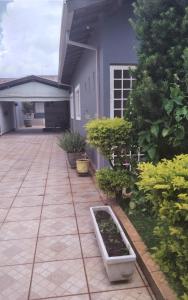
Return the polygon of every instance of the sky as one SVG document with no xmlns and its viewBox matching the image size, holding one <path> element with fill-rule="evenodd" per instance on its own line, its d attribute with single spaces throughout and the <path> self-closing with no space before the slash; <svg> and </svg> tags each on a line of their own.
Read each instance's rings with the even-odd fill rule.
<svg viewBox="0 0 188 300">
<path fill-rule="evenodd" d="M 63 4 L 63 0 L 0 0 L 0 78 L 10 77 L 17 78 L 28 75 L 57 75 L 58 70 L 59 46 L 61 20 Z"/>
</svg>

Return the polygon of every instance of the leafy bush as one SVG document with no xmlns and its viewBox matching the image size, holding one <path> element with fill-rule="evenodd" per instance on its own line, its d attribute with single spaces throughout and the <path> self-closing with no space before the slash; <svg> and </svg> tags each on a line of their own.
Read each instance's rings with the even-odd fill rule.
<svg viewBox="0 0 188 300">
<path fill-rule="evenodd" d="M 188 153 L 188 109 L 187 105 L 188 89 L 188 25 L 188 2 L 184 0 L 175 1 L 173 0 L 152 0 L 148 1 L 138 0 L 134 4 L 134 19 L 132 23 L 139 41 L 138 58 L 138 67 L 135 75 L 136 79 L 136 86 L 131 94 L 129 103 L 127 116 L 132 120 L 135 131 L 135 142 L 138 142 L 150 161 L 157 161 L 162 158 L 171 158 L 178 154 Z"/>
<path fill-rule="evenodd" d="M 126 152 L 129 142 L 131 132 L 132 124 L 126 120 L 118 118 L 110 119 L 97 119 L 89 121 L 86 125 L 87 135 L 87 139 L 88 143 L 98 149 L 109 161 L 112 166 L 112 160 L 113 154 L 116 155 L 116 166 L 122 166 L 125 161 Z"/>
<path fill-rule="evenodd" d="M 85 147 L 86 141 L 85 143 L 85 138 L 82 136 L 77 132 L 68 132 L 68 131 L 64 133 L 60 139 L 59 137 L 59 143 L 58 143 L 60 147 L 64 150 L 69 153 L 83 152 L 85 151 Z"/>
<path fill-rule="evenodd" d="M 96 172 L 96 176 L 97 182 L 100 188 L 106 193 L 110 195 L 115 195 L 117 201 L 120 201 L 122 197 L 122 192 L 123 188 L 130 188 L 131 183 L 131 179 L 130 175 L 127 170 L 115 170 L 107 168 L 102 168 L 104 169 L 101 169 Z"/>
<path fill-rule="evenodd" d="M 184 300 L 188 295 L 188 155 L 180 155 L 171 160 L 163 160 L 156 165 L 156 166 L 151 163 L 144 163 L 139 165 L 139 170 L 140 172 L 138 185 L 139 189 L 143 191 L 147 200 L 151 202 L 155 213 L 157 217 L 157 226 L 155 227 L 154 234 L 158 237 L 160 241 L 158 246 L 155 250 L 155 255 L 163 271 L 170 277 L 172 282 L 174 282 L 180 292 L 184 291 Z"/>
</svg>

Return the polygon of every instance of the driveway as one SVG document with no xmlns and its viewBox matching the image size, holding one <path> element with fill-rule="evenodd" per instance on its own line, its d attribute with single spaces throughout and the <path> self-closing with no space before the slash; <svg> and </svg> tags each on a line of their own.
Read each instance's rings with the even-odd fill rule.
<svg viewBox="0 0 188 300">
<path fill-rule="evenodd" d="M 148 285 L 137 265 L 132 281 L 120 284 L 109 284 L 95 239 L 89 213 L 89 207 L 95 205 L 102 204 L 102 200 L 90 177 L 78 177 L 75 171 L 70 169 L 67 165 L 65 153 L 57 145 L 57 138 L 55 134 L 31 133 L 7 134 L 0 138 L 0 274 L 0 300 L 52 299 L 67 300 L 131 300 L 135 299 L 144 300 L 153 299 L 150 293 Z"/>
</svg>

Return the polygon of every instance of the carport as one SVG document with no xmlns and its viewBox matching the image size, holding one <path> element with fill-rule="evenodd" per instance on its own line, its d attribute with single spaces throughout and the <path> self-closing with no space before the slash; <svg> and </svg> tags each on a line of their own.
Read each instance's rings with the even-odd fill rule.
<svg viewBox="0 0 188 300">
<path fill-rule="evenodd" d="M 41 119 L 45 119 L 45 123 L 42 126 L 45 128 L 58 128 L 67 129 L 69 126 L 69 87 L 61 84 L 53 80 L 42 77 L 31 75 L 33 76 L 28 76 L 18 79 L 11 80 L 0 84 L 0 133 L 1 135 L 12 130 L 15 130 L 22 127 L 24 122 L 23 107 L 23 102 L 30 102 L 34 104 L 34 125 L 42 124 Z"/>
</svg>

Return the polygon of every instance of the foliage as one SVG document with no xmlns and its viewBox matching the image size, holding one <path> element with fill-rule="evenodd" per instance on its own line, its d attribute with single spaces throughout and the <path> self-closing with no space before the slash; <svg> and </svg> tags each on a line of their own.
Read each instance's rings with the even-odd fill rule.
<svg viewBox="0 0 188 300">
<path fill-rule="evenodd" d="M 153 161 L 157 161 L 162 158 L 172 158 L 174 155 L 188 152 L 188 108 L 187 104 L 188 90 L 188 4 L 186 0 L 137 0 L 134 6 L 134 12 L 135 18 L 131 22 L 135 30 L 139 42 L 138 59 L 139 57 L 138 67 L 135 75 L 137 80 L 136 87 L 130 95 L 126 115 L 129 120 L 133 122 L 134 134 L 134 143 L 138 143 L 146 154 L 148 159 Z"/>
<path fill-rule="evenodd" d="M 131 185 L 131 177 L 128 171 L 127 170 L 103 168 L 104 169 L 101 169 L 96 172 L 96 176 L 97 182 L 100 188 L 106 193 L 110 195 L 115 195 L 117 201 L 120 201 L 122 198 L 122 192 L 124 188 L 128 189 Z"/>
<path fill-rule="evenodd" d="M 60 147 L 64 150 L 69 153 L 84 152 L 85 148 L 85 143 L 86 145 L 85 138 L 82 136 L 77 132 L 72 132 L 66 131 L 59 139 L 59 143 L 58 143 Z"/>
<path fill-rule="evenodd" d="M 175 284 L 179 286 L 179 290 L 188 295 L 188 155 L 180 155 L 171 160 L 163 160 L 156 165 L 156 166 L 151 163 L 144 163 L 139 165 L 139 170 L 140 172 L 138 185 L 140 190 L 142 190 L 145 194 L 146 199 L 151 202 L 152 206 L 157 218 L 157 225 L 155 228 L 154 233 L 160 240 L 158 246 L 155 250 L 155 255 L 161 266 L 162 270 L 168 274 L 172 281 L 177 283 Z"/>
<path fill-rule="evenodd" d="M 23 108 L 23 113 L 25 114 L 29 114 L 33 113 L 33 103 L 31 102 L 23 102 L 22 106 Z"/>
<path fill-rule="evenodd" d="M 113 153 L 116 157 L 116 167 L 122 166 L 125 161 L 127 146 L 129 143 L 131 132 L 132 124 L 126 120 L 118 118 L 111 119 L 105 118 L 107 119 L 97 119 L 89 121 L 86 125 L 88 143 L 98 149 L 108 160 L 113 167 L 112 159 L 113 161 Z"/>
</svg>

